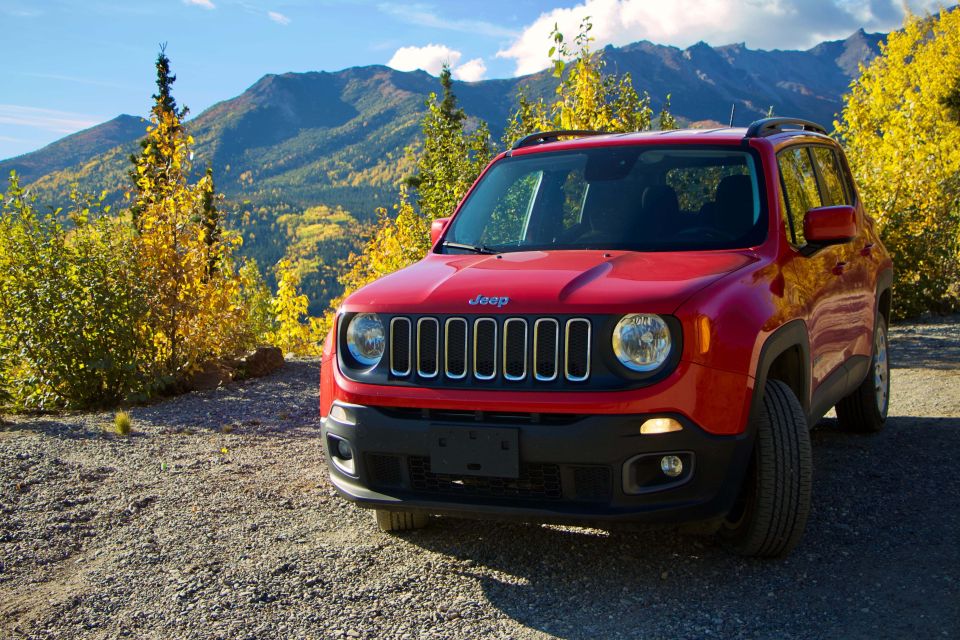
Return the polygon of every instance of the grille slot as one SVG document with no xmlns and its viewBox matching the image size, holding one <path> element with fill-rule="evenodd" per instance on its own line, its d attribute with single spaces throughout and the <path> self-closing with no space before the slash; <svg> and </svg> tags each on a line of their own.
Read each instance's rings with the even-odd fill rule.
<svg viewBox="0 0 960 640">
<path fill-rule="evenodd" d="M 467 376 L 468 324 L 464 318 L 451 318 L 446 320 L 444 340 L 445 364 L 445 372 L 447 377 L 453 379 L 461 379 Z"/>
<path fill-rule="evenodd" d="M 503 335 L 503 365 L 504 377 L 508 380 L 517 381 L 526 378 L 527 356 L 527 321 L 521 318 L 510 318 L 504 322 Z"/>
<path fill-rule="evenodd" d="M 559 346 L 559 324 L 557 320 L 549 318 L 541 318 L 534 323 L 534 375 L 537 381 L 554 381 L 558 376 Z"/>
<path fill-rule="evenodd" d="M 589 320 L 578 318 L 567 320 L 565 336 L 565 375 L 568 381 L 579 382 L 588 379 L 590 371 L 590 352 L 591 328 Z"/>
<path fill-rule="evenodd" d="M 404 317 L 396 317 L 391 320 L 390 327 L 390 339 L 391 343 L 390 364 L 391 374 L 397 376 L 408 376 L 411 372 L 411 321 Z"/>
<path fill-rule="evenodd" d="M 527 463 L 521 464 L 519 478 L 464 476 L 433 473 L 430 469 L 430 457 L 411 456 L 407 459 L 412 489 L 429 494 L 497 499 L 532 500 L 558 500 L 562 498 L 560 466 L 553 464 Z"/>
<path fill-rule="evenodd" d="M 478 318 L 474 324 L 474 347 L 473 351 L 474 369 L 474 376 L 481 380 L 490 380 L 496 376 L 497 353 L 497 321 L 491 318 Z"/>
<path fill-rule="evenodd" d="M 439 371 L 439 321 L 434 318 L 421 318 L 417 324 L 417 350 L 418 354 L 417 371 L 421 377 L 430 378 L 436 377 Z"/>
</svg>

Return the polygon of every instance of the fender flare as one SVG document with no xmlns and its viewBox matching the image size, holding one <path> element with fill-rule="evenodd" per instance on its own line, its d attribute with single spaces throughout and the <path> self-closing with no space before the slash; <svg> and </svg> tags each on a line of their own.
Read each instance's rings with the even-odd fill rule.
<svg viewBox="0 0 960 640">
<path fill-rule="evenodd" d="M 753 424 L 762 407 L 763 394 L 770 368 L 775 360 L 786 351 L 792 348 L 799 348 L 801 352 L 801 362 L 802 370 L 800 376 L 801 387 L 799 400 L 806 415 L 810 409 L 811 374 L 809 338 L 806 325 L 803 320 L 797 319 L 785 324 L 768 336 L 761 349 L 754 377 L 754 390 L 751 401 L 748 426 Z"/>
<path fill-rule="evenodd" d="M 892 292 L 894 272 L 892 267 L 888 267 L 880 272 L 877 277 L 876 284 L 875 302 L 874 311 L 874 318 L 880 310 L 880 300 L 884 293 L 889 291 L 891 296 L 890 303 L 892 307 Z M 886 318 L 889 323 L 890 320 L 889 313 L 891 309 L 887 309 L 888 314 Z"/>
</svg>

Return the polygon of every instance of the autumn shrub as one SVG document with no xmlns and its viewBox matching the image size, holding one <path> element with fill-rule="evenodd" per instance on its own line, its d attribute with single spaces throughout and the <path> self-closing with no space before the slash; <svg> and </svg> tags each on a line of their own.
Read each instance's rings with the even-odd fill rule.
<svg viewBox="0 0 960 640">
<path fill-rule="evenodd" d="M 3 394 L 12 405 L 28 408 L 76 407 L 106 405 L 116 402 L 143 386 L 141 321 L 144 310 L 144 289 L 137 263 L 133 260 L 135 239 L 130 228 L 105 214 L 99 201 L 78 196 L 68 216 L 74 227 L 68 230 L 56 214 L 39 215 L 32 200 L 22 189 L 13 173 L 0 215 L 0 342 Z"/>
<path fill-rule="evenodd" d="M 308 298 L 299 292 L 300 276 L 294 264 L 285 258 L 277 264 L 277 294 L 271 301 L 274 329 L 266 333 L 266 340 L 286 353 L 298 355 L 318 355 L 322 344 L 323 332 L 323 319 L 307 316 Z"/>
<path fill-rule="evenodd" d="M 897 317 L 913 316 L 927 311 L 944 312 L 960 308 L 960 124 L 956 110 L 960 52 L 960 9 L 953 8 L 933 17 L 908 16 L 903 29 L 890 34 L 880 53 L 852 84 L 840 120 L 834 124 L 845 146 L 866 210 L 876 218 L 882 239 L 895 259 L 894 312 Z"/>
</svg>

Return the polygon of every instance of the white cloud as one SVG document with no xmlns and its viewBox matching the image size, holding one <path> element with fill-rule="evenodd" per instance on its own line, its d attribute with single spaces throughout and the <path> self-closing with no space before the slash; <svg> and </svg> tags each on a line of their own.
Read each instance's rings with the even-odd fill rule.
<svg viewBox="0 0 960 640">
<path fill-rule="evenodd" d="M 486 73 L 487 69 L 486 65 L 482 58 L 476 58 L 468 61 L 454 69 L 452 74 L 455 79 L 467 82 L 475 82 L 483 79 Z"/>
<path fill-rule="evenodd" d="M 399 71 L 410 71 L 421 69 L 433 75 L 438 75 L 444 63 L 449 64 L 453 69 L 462 57 L 462 52 L 448 48 L 446 45 L 429 44 L 422 47 L 411 46 L 398 48 L 387 65 Z"/>
<path fill-rule="evenodd" d="M 285 26 L 290 24 L 291 19 L 285 15 L 281 13 L 273 11 L 268 11 L 267 16 L 268 14 L 269 19 L 281 25 Z"/>
<path fill-rule="evenodd" d="M 212 0 L 183 0 L 184 4 L 202 7 L 203 8 L 209 10 L 215 9 L 216 7 Z"/>
<path fill-rule="evenodd" d="M 686 47 L 702 40 L 714 45 L 742 42 L 753 48 L 779 49 L 806 48 L 824 40 L 842 38 L 862 27 L 870 31 L 895 29 L 901 24 L 904 10 L 897 0 L 679 0 L 654 2 L 647 0 L 583 0 L 574 7 L 557 9 L 544 13 L 524 30 L 509 46 L 497 52 L 497 57 L 516 60 L 516 75 L 536 72 L 548 66 L 549 35 L 555 24 L 570 39 L 576 34 L 581 20 L 588 16 L 594 26 L 591 35 L 596 39 L 592 44 L 596 49 L 609 44 L 622 45 L 641 40 L 649 40 L 655 43 Z M 936 10 L 938 1 L 914 0 L 908 3 L 914 11 Z"/>
<path fill-rule="evenodd" d="M 16 105 L 0 104 L 0 124 L 7 124 L 33 128 L 58 133 L 71 133 L 91 127 L 103 121 L 102 118 L 87 115 L 48 109 Z"/>
</svg>

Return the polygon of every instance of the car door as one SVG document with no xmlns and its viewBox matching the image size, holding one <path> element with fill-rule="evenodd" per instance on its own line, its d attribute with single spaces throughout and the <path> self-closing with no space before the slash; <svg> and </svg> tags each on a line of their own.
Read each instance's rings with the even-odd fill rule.
<svg viewBox="0 0 960 640">
<path fill-rule="evenodd" d="M 809 209 L 820 207 L 824 204 L 819 180 L 809 145 L 793 145 L 781 150 L 777 155 L 781 181 L 782 208 L 784 212 L 784 221 L 793 251 L 791 259 L 784 264 L 783 271 L 786 298 L 792 301 L 797 313 L 806 322 L 810 344 L 812 392 L 844 361 L 844 350 L 849 338 L 848 328 L 844 327 L 836 308 L 836 296 L 844 291 L 843 280 L 847 251 L 843 245 L 832 245 L 814 251 L 808 246 L 803 233 L 804 216 Z"/>
<path fill-rule="evenodd" d="M 857 219 L 858 235 L 853 241 L 838 247 L 843 263 L 841 280 L 844 287 L 833 302 L 838 323 L 842 324 L 845 335 L 844 361 L 853 355 L 871 356 L 873 327 L 875 319 L 875 268 L 872 256 L 872 245 L 868 246 L 869 240 L 864 232 L 863 211 L 858 211 Z M 820 180 L 822 197 L 825 205 L 847 205 L 856 207 L 855 193 L 845 175 L 837 149 L 831 145 L 815 145 L 810 148 Z"/>
</svg>

